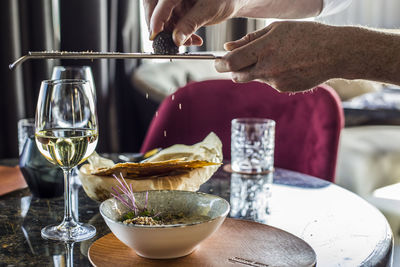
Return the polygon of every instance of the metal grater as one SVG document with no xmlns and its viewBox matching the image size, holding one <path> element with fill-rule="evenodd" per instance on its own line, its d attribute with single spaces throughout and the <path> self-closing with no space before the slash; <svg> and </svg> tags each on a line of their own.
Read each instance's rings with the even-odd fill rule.
<svg viewBox="0 0 400 267">
<path fill-rule="evenodd" d="M 163 59 L 195 59 L 212 60 L 217 59 L 222 57 L 213 54 L 191 53 L 186 53 L 169 55 L 165 54 L 141 53 L 131 53 L 109 52 L 93 52 L 89 51 L 83 52 L 57 51 L 51 51 L 33 52 L 33 51 L 19 58 L 8 67 L 12 70 L 17 66 L 28 60 L 33 59 L 99 59 Z"/>
</svg>

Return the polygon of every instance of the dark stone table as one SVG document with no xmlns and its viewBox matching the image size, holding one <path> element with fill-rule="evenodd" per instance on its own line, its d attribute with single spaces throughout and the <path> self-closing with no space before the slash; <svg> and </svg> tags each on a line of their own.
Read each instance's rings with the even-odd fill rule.
<svg viewBox="0 0 400 267">
<path fill-rule="evenodd" d="M 358 196 L 329 182 L 298 173 L 277 168 L 273 174 L 261 176 L 257 179 L 227 172 L 221 169 L 205 184 L 201 187 L 201 191 L 219 195 L 231 202 L 231 217 L 243 218 L 269 224 L 292 233 L 309 243 L 316 252 L 318 266 L 390 266 L 392 261 L 393 239 L 389 224 L 380 212 Z M 48 224 L 61 222 L 63 215 L 63 199 L 38 199 L 31 196 L 28 189 L 19 191 L 0 197 L 0 266 L 91 266 L 87 256 L 88 249 L 95 240 L 110 232 L 97 210 L 100 204 L 88 198 L 81 187 L 77 187 L 79 221 L 92 223 L 97 229 L 97 235 L 91 240 L 73 244 L 45 240 L 40 237 L 40 229 Z M 271 187 L 268 183 L 273 175 L 274 183 Z M 270 198 L 265 197 L 271 194 Z"/>
</svg>

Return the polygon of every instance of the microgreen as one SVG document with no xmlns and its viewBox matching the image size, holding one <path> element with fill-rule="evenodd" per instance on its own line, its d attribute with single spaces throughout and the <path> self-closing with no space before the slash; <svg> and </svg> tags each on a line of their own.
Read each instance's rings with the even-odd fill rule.
<svg viewBox="0 0 400 267">
<path fill-rule="evenodd" d="M 112 190 L 116 193 L 110 193 L 114 198 L 118 200 L 124 205 L 132 211 L 128 213 L 123 217 L 127 219 L 132 218 L 139 216 L 145 216 L 154 218 L 159 217 L 161 213 L 157 213 L 153 210 L 148 210 L 147 205 L 148 207 L 148 190 L 146 193 L 144 206 L 140 207 L 137 205 L 133 190 L 132 184 L 128 184 L 120 172 L 120 178 L 113 174 L 113 177 L 118 181 L 119 185 L 117 183 L 116 188 L 112 187 Z M 128 199 L 124 198 L 123 195 L 125 195 Z"/>
</svg>

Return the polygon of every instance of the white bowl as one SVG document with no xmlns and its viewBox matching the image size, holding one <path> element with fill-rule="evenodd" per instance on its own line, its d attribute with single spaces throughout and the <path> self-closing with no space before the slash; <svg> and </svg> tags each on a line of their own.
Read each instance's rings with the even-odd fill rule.
<svg viewBox="0 0 400 267">
<path fill-rule="evenodd" d="M 198 192 L 162 190 L 164 191 L 149 191 L 148 202 L 148 208 L 153 209 L 157 212 L 171 212 L 172 214 L 182 212 L 186 215 L 190 216 L 195 215 L 202 215 L 207 216 L 211 219 L 196 220 L 190 221 L 184 224 L 162 225 L 157 226 L 141 225 L 126 225 L 119 221 L 122 215 L 129 211 L 121 202 L 113 198 L 104 201 L 100 206 L 100 212 L 108 226 L 116 237 L 122 242 L 134 250 L 138 255 L 146 258 L 159 259 L 175 258 L 187 255 L 194 251 L 200 243 L 216 231 L 224 221 L 230 209 L 229 203 L 225 200 L 217 196 Z M 138 192 L 134 193 L 137 203 L 142 207 L 145 201 L 146 192 Z"/>
</svg>

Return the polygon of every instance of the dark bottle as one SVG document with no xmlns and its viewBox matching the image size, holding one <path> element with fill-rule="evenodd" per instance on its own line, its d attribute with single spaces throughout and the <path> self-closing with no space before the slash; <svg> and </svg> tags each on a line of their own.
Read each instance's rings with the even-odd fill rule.
<svg viewBox="0 0 400 267">
<path fill-rule="evenodd" d="M 62 169 L 46 160 L 44 156 L 39 151 L 36 145 L 34 136 L 31 136 L 26 139 L 19 161 L 19 166 L 31 192 L 35 197 L 44 198 L 53 198 L 62 196 L 64 191 L 64 185 Z"/>
</svg>

